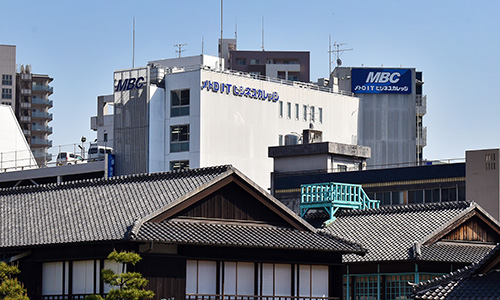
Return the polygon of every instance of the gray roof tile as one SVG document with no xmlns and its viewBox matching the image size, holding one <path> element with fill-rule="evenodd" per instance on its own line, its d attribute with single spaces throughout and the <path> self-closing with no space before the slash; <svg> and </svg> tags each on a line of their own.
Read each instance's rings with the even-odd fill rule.
<svg viewBox="0 0 500 300">
<path fill-rule="evenodd" d="M 418 300 L 423 299 L 435 300 L 440 299 L 453 300 L 478 299 L 500 299 L 500 270 L 495 268 L 484 274 L 477 272 L 482 265 L 500 254 L 500 243 L 486 255 L 482 260 L 464 268 L 429 281 L 423 282 L 413 287 L 413 297 Z"/>
<path fill-rule="evenodd" d="M 365 256 L 351 255 L 344 255 L 344 262 L 380 261 L 403 260 L 418 258 L 413 253 L 413 248 L 416 242 L 421 242 L 459 216 L 474 208 L 475 204 L 468 202 L 446 202 L 448 203 L 422 204 L 383 207 L 378 209 L 342 211 L 336 214 L 337 219 L 324 229 L 334 235 L 358 242 L 369 251 Z M 442 247 L 422 247 L 423 256 L 419 259 L 433 260 L 441 258 L 453 261 L 458 257 L 446 257 L 441 254 L 437 254 Z"/>
<path fill-rule="evenodd" d="M 180 172 L 170 172 L 122 176 L 109 179 L 89 180 L 59 184 L 55 184 L 31 187 L 0 189 L 0 247 L 8 247 L 93 241 L 116 240 L 124 239 L 135 220 L 140 219 L 164 207 L 231 170 L 230 165 L 210 168 L 196 169 Z"/>
<path fill-rule="evenodd" d="M 319 234 L 308 231 L 301 231 L 294 229 L 248 223 L 244 224 L 213 222 L 198 222 L 178 220 L 168 220 L 170 221 L 159 223 L 145 222 L 140 228 L 133 239 L 137 241 L 154 241 L 179 244 L 188 244 L 222 246 L 231 246 L 255 248 L 269 248 L 292 249 L 321 251 L 350 252 L 364 253 L 365 251 L 358 244 L 346 241 L 332 235 L 323 233 Z"/>
</svg>

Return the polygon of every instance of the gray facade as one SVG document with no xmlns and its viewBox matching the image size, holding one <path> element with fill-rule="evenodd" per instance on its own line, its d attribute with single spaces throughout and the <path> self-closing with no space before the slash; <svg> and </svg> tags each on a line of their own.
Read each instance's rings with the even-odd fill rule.
<svg viewBox="0 0 500 300">
<path fill-rule="evenodd" d="M 421 72 L 416 72 L 415 68 L 404 68 L 411 71 L 411 92 L 407 93 L 354 93 L 360 100 L 360 105 L 358 129 L 358 144 L 370 147 L 372 151 L 372 158 L 367 160 L 368 168 L 375 168 L 388 167 L 396 165 L 408 165 L 417 164 L 423 159 L 422 150 L 426 143 L 426 128 L 422 126 L 422 119 L 425 112 L 425 98 L 422 94 L 422 81 L 416 77 L 421 77 Z M 352 67 L 338 67 L 331 73 L 330 85 L 338 87 L 339 91 L 352 92 Z"/>
<path fill-rule="evenodd" d="M 116 174 L 136 174 L 148 172 L 149 119 L 149 67 L 138 68 L 118 71 L 114 73 L 114 144 L 114 148 L 116 155 L 116 161 L 121 163 L 116 163 Z"/>
</svg>

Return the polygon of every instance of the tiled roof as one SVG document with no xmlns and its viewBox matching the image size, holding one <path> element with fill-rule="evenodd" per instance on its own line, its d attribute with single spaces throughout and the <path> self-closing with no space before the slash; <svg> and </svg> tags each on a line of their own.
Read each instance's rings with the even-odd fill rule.
<svg viewBox="0 0 500 300">
<path fill-rule="evenodd" d="M 486 262 L 500 254 L 500 244 L 493 249 L 481 261 L 459 270 L 432 280 L 420 283 L 413 287 L 413 293 L 414 299 L 442 300 L 489 299 L 500 299 L 500 270 L 496 269 L 491 270 L 485 274 L 478 273 L 478 269 Z"/>
<path fill-rule="evenodd" d="M 494 245 L 474 244 L 465 244 L 443 242 L 421 247 L 421 253 L 417 258 L 424 261 L 444 261 L 451 262 L 472 263 L 480 261 L 484 257 L 494 248 Z"/>
<path fill-rule="evenodd" d="M 0 189 L 0 247 L 9 247 L 93 241 L 118 240 L 126 238 L 128 232 L 135 221 L 149 215 L 186 195 L 195 191 L 219 177 L 233 170 L 232 166 L 222 166 L 177 172 L 170 172 L 124 176 L 107 179 L 89 180 L 74 182 L 17 188 Z"/>
<path fill-rule="evenodd" d="M 420 247 L 421 254 L 419 258 L 414 252 L 415 245 L 447 226 L 452 221 L 475 208 L 476 204 L 469 202 L 448 202 L 444 203 L 407 205 L 382 207 L 378 209 L 341 211 L 336 214 L 337 219 L 324 229 L 334 235 L 359 242 L 369 251 L 365 256 L 349 255 L 344 256 L 344 262 L 381 261 L 391 261 L 414 259 L 420 259 L 433 260 L 439 257 L 446 260 L 455 261 L 456 257 L 446 257 L 441 254 L 436 254 L 440 247 Z"/>
<path fill-rule="evenodd" d="M 315 232 L 307 231 L 300 231 L 295 229 L 246 223 L 244 224 L 213 222 L 199 222 L 179 220 L 172 220 L 160 223 L 145 222 L 132 238 L 137 241 L 153 241 L 180 244 L 189 244 L 219 246 L 231 246 L 255 248 L 268 248 L 291 249 L 322 251 L 334 251 L 364 253 L 365 251 L 358 244 L 344 240 L 326 233 L 319 234 Z"/>
</svg>

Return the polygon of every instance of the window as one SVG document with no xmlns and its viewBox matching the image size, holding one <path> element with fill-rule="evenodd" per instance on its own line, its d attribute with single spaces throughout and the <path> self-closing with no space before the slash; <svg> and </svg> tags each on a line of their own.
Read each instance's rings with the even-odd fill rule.
<svg viewBox="0 0 500 300">
<path fill-rule="evenodd" d="M 312 106 L 310 107 L 311 121 L 311 122 L 315 122 L 315 108 L 316 107 Z"/>
<path fill-rule="evenodd" d="M 108 142 L 108 133 L 104 133 L 103 140 L 104 142 Z"/>
<path fill-rule="evenodd" d="M 354 293 L 356 297 L 355 299 L 376 299 L 378 292 L 378 283 L 377 276 L 357 276 L 356 278 L 355 276 L 354 289 Z"/>
<path fill-rule="evenodd" d="M 295 119 L 298 120 L 299 120 L 299 104 L 296 103 L 295 106 Z"/>
<path fill-rule="evenodd" d="M 279 139 L 279 146 L 283 146 L 283 135 L 279 135 L 278 137 Z"/>
<path fill-rule="evenodd" d="M 322 108 L 318 108 L 319 118 L 319 123 L 323 123 L 323 110 Z"/>
<path fill-rule="evenodd" d="M 307 105 L 303 105 L 303 120 L 306 121 L 307 121 Z"/>
<path fill-rule="evenodd" d="M 181 161 L 171 161 L 170 164 L 170 170 L 173 171 L 180 170 L 184 170 L 189 169 L 189 160 L 183 160 Z"/>
<path fill-rule="evenodd" d="M 285 79 L 286 73 L 287 72 L 282 71 L 278 71 L 277 74 L 277 78 L 280 79 Z"/>
<path fill-rule="evenodd" d="M 291 111 L 291 103 L 289 102 L 287 102 L 287 118 L 290 119 L 291 119 L 292 112 Z"/>
<path fill-rule="evenodd" d="M 295 72 L 289 72 L 288 75 L 288 80 L 291 81 L 298 81 L 299 79 L 299 73 Z"/>
<path fill-rule="evenodd" d="M 12 89 L 8 88 L 2 88 L 2 99 L 12 99 Z"/>
<path fill-rule="evenodd" d="M 184 116 L 189 115 L 190 105 L 190 90 L 186 89 L 184 90 L 171 91 L 171 117 Z"/>
<path fill-rule="evenodd" d="M 171 126 L 170 152 L 178 152 L 189 151 L 189 125 L 178 125 L 174 126 Z"/>
<path fill-rule="evenodd" d="M 2 85 L 12 85 L 12 75 L 4 74 L 2 76 Z"/>
<path fill-rule="evenodd" d="M 282 118 L 283 116 L 283 102 L 281 101 L 279 101 L 279 117 Z"/>
<path fill-rule="evenodd" d="M 236 65 L 246 65 L 246 59 L 244 58 L 237 58 L 236 61 Z"/>
<path fill-rule="evenodd" d="M 385 290 L 386 294 L 386 299 L 410 299 L 412 286 L 407 283 L 410 282 L 414 283 L 414 275 L 405 275 L 394 275 L 386 276 Z"/>
<path fill-rule="evenodd" d="M 253 65 L 260 64 L 260 60 L 258 59 L 251 59 L 250 61 L 250 65 Z"/>
</svg>

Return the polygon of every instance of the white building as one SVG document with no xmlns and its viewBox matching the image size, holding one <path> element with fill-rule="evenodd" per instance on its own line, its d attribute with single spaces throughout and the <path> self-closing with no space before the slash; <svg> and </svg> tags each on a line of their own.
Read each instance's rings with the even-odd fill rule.
<svg viewBox="0 0 500 300">
<path fill-rule="evenodd" d="M 20 126 L 16 118 L 10 105 L 0 105 L 0 172 L 5 172 L 29 169 L 38 168 L 38 165 Z"/>
<path fill-rule="evenodd" d="M 174 67 L 176 59 L 151 62 L 148 66 L 114 72 L 114 113 L 113 117 L 114 137 L 113 143 L 116 155 L 116 174 L 124 174 L 170 170 L 186 167 L 194 168 L 225 164 L 232 164 L 263 187 L 269 187 L 273 163 L 268 156 L 268 147 L 284 144 L 285 134 L 298 133 L 311 126 L 323 132 L 323 140 L 349 144 L 357 144 L 358 98 L 337 94 L 310 84 L 269 78 L 260 78 L 246 74 L 229 71 L 218 72 L 213 65 L 218 59 L 202 55 L 196 61 L 196 65 L 186 66 L 187 57 L 180 61 L 182 68 Z M 96 125 L 98 133 L 102 127 Z"/>
</svg>

